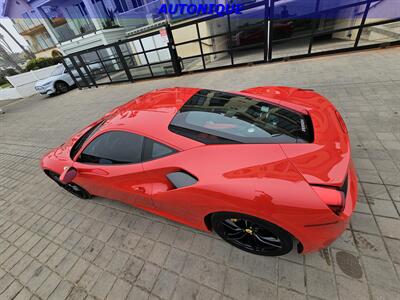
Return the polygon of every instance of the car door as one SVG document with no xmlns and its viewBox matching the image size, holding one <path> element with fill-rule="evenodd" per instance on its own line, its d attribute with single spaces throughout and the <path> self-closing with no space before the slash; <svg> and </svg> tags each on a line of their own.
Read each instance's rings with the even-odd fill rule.
<svg viewBox="0 0 400 300">
<path fill-rule="evenodd" d="M 66 82 L 69 86 L 73 86 L 75 83 L 71 76 L 69 74 L 67 70 L 65 70 L 63 74 L 61 76 L 62 78 L 61 79 Z"/>
<path fill-rule="evenodd" d="M 142 161 L 142 156 L 144 137 L 127 131 L 109 131 L 100 134 L 93 139 L 79 154 L 74 163 L 73 167 L 79 171 L 75 181 L 94 195 L 121 201 L 133 205 L 137 205 L 152 208 L 153 204 L 151 197 L 152 184 L 147 178 L 144 173 Z"/>
<path fill-rule="evenodd" d="M 146 175 L 152 183 L 152 198 L 156 209 L 162 214 L 184 223 L 193 219 L 194 212 L 190 209 L 191 203 L 188 199 L 188 189 L 183 188 L 192 186 L 197 182 L 197 178 L 194 177 L 189 173 L 183 169 L 184 152 L 180 152 L 169 146 L 151 139 L 145 138 L 145 143 L 143 157 L 143 167 Z"/>
</svg>

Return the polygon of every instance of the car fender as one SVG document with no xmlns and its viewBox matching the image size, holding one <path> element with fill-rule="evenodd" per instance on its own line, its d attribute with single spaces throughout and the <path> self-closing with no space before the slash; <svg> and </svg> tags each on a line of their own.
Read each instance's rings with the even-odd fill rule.
<svg viewBox="0 0 400 300">
<path fill-rule="evenodd" d="M 75 83 L 71 76 L 68 74 L 63 74 L 62 76 L 62 80 L 66 82 L 69 86 L 73 86 Z"/>
</svg>

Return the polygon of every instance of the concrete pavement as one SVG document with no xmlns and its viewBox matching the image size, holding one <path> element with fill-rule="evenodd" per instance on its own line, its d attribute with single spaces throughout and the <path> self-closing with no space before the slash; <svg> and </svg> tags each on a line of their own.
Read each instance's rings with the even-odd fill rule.
<svg viewBox="0 0 400 300">
<path fill-rule="evenodd" d="M 45 98 L 38 96 L 7 106 L 6 113 L 0 116 L 0 299 L 181 299 L 400 299 L 400 47 L 296 61 L 223 70 L 127 84 L 101 87 L 97 89 L 75 90 L 61 96 Z M 352 141 L 353 155 L 360 181 L 360 199 L 349 228 L 332 246 L 317 253 L 304 256 L 294 253 L 278 258 L 261 257 L 242 252 L 226 244 L 214 235 L 203 233 L 122 204 L 99 198 L 89 201 L 77 199 L 60 189 L 39 170 L 39 159 L 45 152 L 58 145 L 76 131 L 115 107 L 139 95 L 154 89 L 175 86 L 190 86 L 234 91 L 260 85 L 282 85 L 313 88 L 330 99 L 339 109 L 348 125 Z"/>
</svg>

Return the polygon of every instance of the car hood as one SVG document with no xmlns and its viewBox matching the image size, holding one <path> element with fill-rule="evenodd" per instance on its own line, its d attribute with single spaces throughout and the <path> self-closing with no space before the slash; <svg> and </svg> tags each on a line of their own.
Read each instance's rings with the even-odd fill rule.
<svg viewBox="0 0 400 300">
<path fill-rule="evenodd" d="M 53 81 L 57 80 L 58 76 L 53 76 L 43 79 L 40 80 L 35 83 L 35 86 L 43 86 L 50 82 L 55 82 Z"/>
<path fill-rule="evenodd" d="M 313 123 L 314 139 L 313 143 L 305 144 L 282 144 L 281 147 L 287 157 L 296 168 L 303 176 L 308 183 L 313 184 L 335 186 L 342 186 L 346 178 L 351 158 L 350 143 L 346 127 L 339 119 L 342 119 L 334 106 L 325 98 L 312 90 L 304 90 L 296 88 L 280 87 L 259 87 L 243 91 L 243 93 L 254 95 L 267 101 L 272 101 L 280 105 L 288 107 L 309 114 Z"/>
</svg>

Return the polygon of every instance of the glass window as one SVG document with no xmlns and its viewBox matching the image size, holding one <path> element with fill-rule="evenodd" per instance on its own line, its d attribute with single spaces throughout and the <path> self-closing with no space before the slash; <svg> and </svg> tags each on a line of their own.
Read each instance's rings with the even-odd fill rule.
<svg viewBox="0 0 400 300">
<path fill-rule="evenodd" d="M 137 8 L 141 6 L 143 6 L 143 1 L 141 0 L 131 0 L 133 8 Z"/>
<path fill-rule="evenodd" d="M 280 143 L 306 143 L 312 141 L 312 126 L 309 117 L 288 109 L 281 107 L 262 101 L 244 96 L 209 90 L 202 90 L 193 96 L 181 109 L 174 118 L 170 125 L 170 130 L 176 133 L 202 142 L 206 144 L 233 143 L 241 143 L 250 144 L 259 143 L 263 144 Z"/>
<path fill-rule="evenodd" d="M 80 148 L 82 147 L 86 140 L 90 139 L 99 129 L 103 124 L 105 122 L 100 122 L 100 123 L 94 126 L 90 129 L 78 139 L 78 140 L 73 146 L 71 150 L 70 155 L 71 159 L 74 159 L 75 155 L 79 152 Z"/>
<path fill-rule="evenodd" d="M 119 57 L 117 52 L 115 48 L 113 47 L 106 47 L 108 48 L 104 48 L 100 49 L 97 51 L 101 59 L 105 60 L 113 58 L 117 58 Z"/>
<path fill-rule="evenodd" d="M 34 24 L 31 18 L 28 13 L 23 13 L 22 16 L 25 22 L 29 28 L 33 27 Z"/>
<path fill-rule="evenodd" d="M 229 32 L 228 23 L 228 18 L 226 17 L 220 17 L 200 22 L 198 24 L 200 36 L 202 38 L 222 34 L 226 34 Z M 231 21 L 232 19 L 235 16 L 231 16 Z"/>
<path fill-rule="evenodd" d="M 88 145 L 81 154 L 78 161 L 84 163 L 100 164 L 104 165 L 121 164 L 132 164 L 141 162 L 141 156 L 144 137 L 131 133 L 120 131 L 111 131 L 103 134 L 99 136 Z"/>
<path fill-rule="evenodd" d="M 347 5 L 357 4 L 358 2 L 362 2 L 362 0 L 320 0 L 319 9 L 319 11 L 330 9 Z"/>
<path fill-rule="evenodd" d="M 362 32 L 358 46 L 361 46 L 375 44 L 382 44 L 399 40 L 400 22 L 395 22 L 393 23 L 389 23 L 381 25 L 364 27 L 362 30 Z"/>
<path fill-rule="evenodd" d="M 274 0 L 274 19 L 281 19 L 294 18 L 298 19 L 302 18 L 306 18 L 315 12 L 317 0 L 309 0 L 305 1 L 293 0 Z M 328 0 L 330 1 L 334 1 L 336 0 Z M 338 0 L 337 1 L 342 1 Z"/>
<path fill-rule="evenodd" d="M 124 12 L 128 10 L 128 7 L 125 1 L 126 0 L 114 0 L 115 6 L 116 6 L 116 10 L 120 13 Z"/>
<path fill-rule="evenodd" d="M 366 21 L 366 24 L 373 23 L 379 21 L 385 20 L 398 19 L 400 15 L 400 4 L 398 0 L 384 0 L 386 1 L 378 0 L 373 0 L 371 3 L 370 7 Z"/>
<path fill-rule="evenodd" d="M 48 48 L 54 47 L 54 43 L 51 39 L 50 35 L 46 32 L 44 32 L 43 35 Z"/>
<path fill-rule="evenodd" d="M 163 144 L 157 142 L 153 140 L 146 138 L 145 145 L 144 157 L 144 161 L 148 161 L 168 156 L 177 152 L 176 150 L 169 147 Z"/>
<path fill-rule="evenodd" d="M 271 29 L 273 37 L 273 40 L 277 40 L 304 35 L 311 34 L 313 26 L 313 21 L 315 17 L 313 14 L 315 12 L 316 2 L 315 0 L 309 1 L 295 1 L 279 0 L 274 3 L 274 10 L 272 27 Z"/>
<path fill-rule="evenodd" d="M 349 48 L 354 47 L 355 40 L 358 30 L 358 29 L 354 30 L 343 30 L 338 32 L 315 36 L 312 47 L 312 53 L 334 50 Z"/>
<path fill-rule="evenodd" d="M 37 41 L 41 48 L 42 49 L 46 49 L 47 47 L 45 41 L 44 41 L 42 36 L 41 35 L 37 35 L 36 38 Z"/>
<path fill-rule="evenodd" d="M 163 75 L 174 74 L 174 69 L 172 63 L 173 62 L 167 62 L 163 63 L 157 64 L 151 66 L 152 71 L 154 76 Z"/>
<path fill-rule="evenodd" d="M 177 53 L 179 57 L 184 58 L 199 55 L 201 54 L 201 50 L 198 41 L 194 42 L 193 42 L 182 45 L 176 46 Z"/>
<path fill-rule="evenodd" d="M 330 10 L 326 12 L 321 13 L 318 18 L 316 26 L 316 31 L 326 31 L 344 29 L 351 27 L 360 25 L 364 12 L 365 6 L 355 6 L 337 10 Z"/>
<path fill-rule="evenodd" d="M 76 28 L 79 30 L 80 34 L 84 34 L 91 31 L 95 29 L 93 24 L 89 17 L 87 9 L 83 1 L 82 1 L 77 4 L 70 6 L 65 7 L 66 12 L 68 13 Z"/>
<path fill-rule="evenodd" d="M 308 53 L 309 45 L 311 37 L 309 36 L 307 37 L 303 37 L 295 38 L 288 40 L 274 41 L 272 44 L 272 58 L 274 59 L 279 58 L 290 57 L 298 55 L 303 55 Z"/>
<path fill-rule="evenodd" d="M 216 68 L 218 67 L 231 65 L 231 59 L 230 54 L 227 50 L 223 52 L 211 54 L 205 54 L 204 57 L 205 62 L 207 70 L 208 69 Z M 237 63 L 236 59 L 233 63 Z M 236 55 L 235 58 L 237 58 Z"/>
<path fill-rule="evenodd" d="M 142 66 L 144 67 L 139 67 L 130 69 L 130 72 L 132 76 L 134 79 L 147 78 L 152 77 L 152 75 L 148 66 Z"/>
<path fill-rule="evenodd" d="M 265 6 L 259 6 L 254 8 L 245 10 L 240 14 L 232 14 L 230 17 L 230 22 L 232 35 L 241 32 L 248 30 L 264 31 L 265 23 L 264 25 L 265 13 Z"/>
<path fill-rule="evenodd" d="M 99 18 L 108 18 L 111 16 L 112 10 L 108 9 L 107 8 L 104 3 L 103 0 L 94 0 L 90 1 L 93 3 L 93 8 L 94 8 L 96 12 L 96 16 Z M 105 23 L 103 22 L 102 22 L 104 27 Z"/>
<path fill-rule="evenodd" d="M 190 26 L 185 26 L 180 28 L 174 29 L 172 31 L 174 38 L 174 42 L 177 44 L 192 40 L 198 39 L 198 37 L 197 30 L 195 25 L 188 25 Z"/>
</svg>

